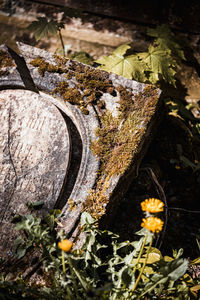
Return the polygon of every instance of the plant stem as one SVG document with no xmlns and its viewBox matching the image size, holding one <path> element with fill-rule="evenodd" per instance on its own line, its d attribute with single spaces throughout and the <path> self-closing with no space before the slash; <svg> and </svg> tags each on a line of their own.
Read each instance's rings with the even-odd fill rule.
<svg viewBox="0 0 200 300">
<path fill-rule="evenodd" d="M 68 255 L 68 261 L 70 269 L 70 271 L 72 278 L 73 283 L 75 292 L 77 298 L 75 299 L 79 299 L 78 291 L 77 286 L 75 274 L 73 268 L 70 257 Z"/>
<path fill-rule="evenodd" d="M 148 234 L 146 234 L 144 239 L 143 242 L 142 246 L 140 250 L 140 253 L 139 254 L 135 265 L 133 271 L 135 271 L 139 262 L 143 252 L 145 244 L 146 244 L 146 239 L 147 241 Z"/>
<path fill-rule="evenodd" d="M 141 270 L 140 271 L 140 272 L 133 288 L 131 292 L 131 296 L 132 294 L 135 290 L 136 289 L 139 282 L 143 273 L 145 267 L 148 259 L 149 253 L 151 249 L 153 238 L 151 238 L 151 240 L 147 250 L 146 257 L 143 265 Z"/>
<path fill-rule="evenodd" d="M 65 254 L 63 250 L 62 251 L 62 261 L 63 271 L 64 275 L 66 273 L 65 260 L 65 255 L 64 257 Z"/>
<path fill-rule="evenodd" d="M 60 28 L 59 30 L 59 36 L 61 43 L 63 51 L 63 55 L 65 58 L 65 49 L 63 40 Z"/>
</svg>

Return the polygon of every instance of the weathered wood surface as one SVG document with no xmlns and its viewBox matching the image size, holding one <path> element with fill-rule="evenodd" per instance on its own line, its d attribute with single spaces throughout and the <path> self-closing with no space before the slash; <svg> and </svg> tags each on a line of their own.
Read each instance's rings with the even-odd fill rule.
<svg viewBox="0 0 200 300">
<path fill-rule="evenodd" d="M 62 209 L 63 215 L 61 222 L 67 236 L 75 240 L 80 236 L 78 224 L 83 208 L 88 211 L 105 225 L 114 214 L 116 203 L 127 190 L 131 179 L 137 174 L 137 169 L 154 133 L 159 116 L 160 98 L 160 90 L 153 87 L 112 74 L 89 67 L 80 63 L 69 60 L 63 60 L 45 51 L 23 44 L 18 44 L 22 56 L 20 56 L 3 46 L 1 48 L 2 52 L 0 85 L 1 91 L 1 100 L 4 94 L 14 95 L 18 93 L 18 89 L 25 89 L 24 94 L 29 93 L 48 104 L 43 111 L 53 105 L 59 109 L 68 125 L 68 131 L 71 138 L 71 159 L 68 167 L 69 155 L 60 153 L 55 162 L 60 165 L 60 160 L 67 162 L 64 169 L 66 173 L 63 177 L 62 188 L 59 195 L 51 199 L 46 200 L 46 211 L 53 205 Z M 67 129 L 60 130 L 62 126 L 58 124 L 56 133 L 63 144 L 66 139 Z M 51 177 L 46 173 L 45 182 L 53 181 Z M 4 205 L 0 208 L 5 210 L 5 199 L 0 199 Z M 6 131 L 1 137 L 6 140 Z M 19 200 L 15 200 L 15 204 L 17 209 Z M 50 167 L 48 160 L 45 168 Z M 25 155 L 21 153 L 21 161 Z M 39 108 L 42 114 L 43 108 Z M 8 56 L 10 61 L 8 65 Z"/>
</svg>

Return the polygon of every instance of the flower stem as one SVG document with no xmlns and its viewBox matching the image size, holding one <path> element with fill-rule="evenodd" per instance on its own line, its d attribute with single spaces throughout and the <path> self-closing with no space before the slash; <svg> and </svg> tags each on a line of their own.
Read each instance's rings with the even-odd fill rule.
<svg viewBox="0 0 200 300">
<path fill-rule="evenodd" d="M 131 296 L 132 294 L 135 290 L 137 287 L 142 275 L 148 259 L 149 253 L 151 249 L 153 238 L 151 238 L 151 240 L 147 250 L 146 257 L 142 267 L 139 274 L 134 286 L 131 292 Z"/>
<path fill-rule="evenodd" d="M 148 235 L 149 234 L 146 234 L 144 239 L 143 242 L 142 246 L 140 250 L 140 252 L 137 259 L 136 263 L 134 267 L 134 271 L 133 269 L 134 273 L 136 269 L 142 255 L 144 249 L 144 245 L 145 246 Z"/>
<path fill-rule="evenodd" d="M 70 269 L 70 271 L 72 278 L 73 283 L 76 296 L 76 300 L 77 299 L 79 298 L 78 293 L 77 285 L 76 280 L 76 274 L 74 272 L 70 256 L 68 256 L 68 261 Z"/>
<path fill-rule="evenodd" d="M 62 261 L 63 271 L 64 275 L 66 273 L 65 260 L 65 254 L 63 250 L 62 251 Z"/>
</svg>

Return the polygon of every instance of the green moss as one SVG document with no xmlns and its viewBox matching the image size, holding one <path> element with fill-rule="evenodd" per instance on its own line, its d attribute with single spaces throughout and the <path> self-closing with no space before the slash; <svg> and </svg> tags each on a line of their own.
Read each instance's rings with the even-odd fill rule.
<svg viewBox="0 0 200 300">
<path fill-rule="evenodd" d="M 72 212 L 73 211 L 77 209 L 77 205 L 75 201 L 74 200 L 70 198 L 69 200 L 68 198 L 67 204 L 68 202 L 69 208 Z"/>
<path fill-rule="evenodd" d="M 30 64 L 31 64 L 35 67 L 38 67 L 38 71 L 41 76 L 45 76 L 44 75 L 46 71 L 56 73 L 63 74 L 61 73 L 66 73 L 66 67 L 65 65 L 67 61 L 67 59 L 54 55 L 55 60 L 56 58 L 57 64 L 58 65 L 51 64 L 45 61 L 43 58 L 39 57 L 36 58 L 31 61 Z"/>
<path fill-rule="evenodd" d="M 86 105 L 87 105 L 83 99 L 83 97 L 78 89 L 69 87 L 67 82 L 65 81 L 61 82 L 60 82 L 57 87 L 53 90 L 53 93 L 57 93 L 61 95 L 64 100 L 72 104 L 76 105 L 81 109 L 82 113 L 87 114 L 89 113 L 86 107 Z"/>
<path fill-rule="evenodd" d="M 106 204 L 108 203 L 109 199 L 107 196 L 106 197 L 102 191 L 103 190 L 96 191 L 91 189 L 85 203 L 83 203 L 83 211 L 87 210 L 93 217 L 97 219 L 102 216 L 105 212 Z"/>
<path fill-rule="evenodd" d="M 99 157 L 101 161 L 101 168 L 102 174 L 106 174 L 108 176 L 123 174 L 126 170 L 130 163 L 134 152 L 137 147 L 140 140 L 140 136 L 143 134 L 144 128 L 139 128 L 141 121 L 140 116 L 135 113 L 130 113 L 126 120 L 125 118 L 122 125 L 122 118 L 116 118 L 111 115 L 108 111 L 101 119 L 102 127 L 97 129 L 96 133 L 98 140 L 91 143 L 91 147 L 93 154 Z"/>
<path fill-rule="evenodd" d="M 120 85 L 117 89 L 120 95 L 120 100 L 119 115 L 117 118 L 112 116 L 111 112 L 106 112 L 101 118 L 102 127 L 96 130 L 97 139 L 91 143 L 91 149 L 94 155 L 100 157 L 101 167 L 99 178 L 95 190 L 92 190 L 92 195 L 89 195 L 84 208 L 91 213 L 95 218 L 100 218 L 104 212 L 104 208 L 101 214 L 93 209 L 100 206 L 101 199 L 103 199 L 103 204 L 108 203 L 108 198 L 105 198 L 105 193 L 109 183 L 110 178 L 115 175 L 124 174 L 130 166 L 134 156 L 136 155 L 143 137 L 144 133 L 153 114 L 159 97 L 157 89 L 151 86 L 147 86 L 142 93 L 133 96 L 131 91 L 128 91 Z"/>
<path fill-rule="evenodd" d="M 109 73 L 98 70 L 92 69 L 90 67 L 86 66 L 74 61 L 70 61 L 68 68 L 66 70 L 66 62 L 69 60 L 56 55 L 53 55 L 57 62 L 57 65 L 51 64 L 45 61 L 43 58 L 39 57 L 36 58 L 29 63 L 38 68 L 38 72 L 43 77 L 46 71 L 56 73 L 65 73 L 65 77 L 69 80 L 73 80 L 74 88 L 69 88 L 68 83 L 64 81 L 58 84 L 58 85 L 53 91 L 53 93 L 57 93 L 61 95 L 65 101 L 67 101 L 72 104 L 76 104 L 84 114 L 89 114 L 87 107 L 88 104 L 98 104 L 99 108 L 104 106 L 99 100 L 103 93 L 109 93 L 115 96 L 116 92 L 114 87 L 109 79 Z"/>
<path fill-rule="evenodd" d="M 122 115 L 125 119 L 131 111 L 132 112 L 134 109 L 134 103 L 133 98 L 132 91 L 128 91 L 127 89 L 122 86 L 119 86 L 116 88 L 120 95 L 120 100 L 119 102 L 120 106 L 119 110 L 122 114 Z"/>
<path fill-rule="evenodd" d="M 66 63 L 67 63 L 69 59 L 65 58 L 65 57 L 54 54 L 54 56 L 52 57 L 54 57 L 56 61 L 58 66 L 61 67 L 66 68 Z"/>
<path fill-rule="evenodd" d="M 70 102 L 68 103 L 80 105 L 81 99 L 81 95 L 79 91 L 75 88 L 67 88 L 62 95 L 64 100 Z"/>
<path fill-rule="evenodd" d="M 58 86 L 54 89 L 53 93 L 58 93 L 62 96 L 64 100 L 70 102 L 71 104 L 75 104 L 81 109 L 82 113 L 87 114 L 89 113 L 87 107 L 88 104 L 98 104 L 99 109 L 101 105 L 100 97 L 105 93 L 110 93 L 116 95 L 116 92 L 112 84 L 112 81 L 108 80 L 108 73 L 93 69 L 92 69 L 87 66 L 82 65 L 76 62 L 71 62 L 68 69 L 67 74 L 64 76 L 69 80 L 73 79 L 73 84 L 77 87 L 73 88 L 69 88 L 68 83 L 64 81 L 58 84 Z"/>
<path fill-rule="evenodd" d="M 1 50 L 0 51 L 0 69 L 2 68 L 15 66 L 15 64 L 12 58 L 9 54 L 8 52 Z M 8 71 L 1 70 L 0 76 L 2 76 L 6 74 L 7 72 Z"/>
</svg>

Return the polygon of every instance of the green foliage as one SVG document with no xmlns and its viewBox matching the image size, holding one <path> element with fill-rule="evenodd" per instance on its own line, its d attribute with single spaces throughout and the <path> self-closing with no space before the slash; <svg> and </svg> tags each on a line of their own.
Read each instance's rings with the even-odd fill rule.
<svg viewBox="0 0 200 300">
<path fill-rule="evenodd" d="M 79 51 L 81 52 L 76 52 L 72 54 L 68 54 L 67 57 L 69 58 L 77 61 L 87 65 L 92 65 L 93 63 L 93 58 L 87 53 L 83 51 Z"/>
<path fill-rule="evenodd" d="M 55 238 L 52 233 L 54 227 L 57 220 L 61 213 L 59 210 L 54 210 L 52 213 L 47 215 L 43 221 L 40 217 L 35 217 L 32 215 L 25 215 L 22 220 L 20 219 L 15 226 L 15 230 L 21 230 L 23 229 L 26 233 L 27 239 L 26 239 L 20 235 L 16 239 L 14 244 L 14 248 L 16 253 L 16 257 L 19 259 L 23 257 L 31 248 L 36 247 L 43 248 L 43 254 L 49 258 L 51 257 L 51 253 L 55 251 L 56 247 Z"/>
<path fill-rule="evenodd" d="M 167 263 L 164 261 L 160 261 L 159 264 L 162 265 L 158 268 L 157 272 L 150 277 L 150 282 L 145 286 L 143 294 L 142 292 L 142 296 L 148 293 L 156 287 L 160 290 L 160 295 L 161 293 L 163 288 L 163 284 L 167 282 L 172 281 L 174 282 L 184 275 L 187 269 L 188 265 L 188 261 L 185 259 L 176 259 L 172 261 Z"/>
<path fill-rule="evenodd" d="M 124 44 L 126 45 L 122 45 L 115 50 L 109 57 L 104 56 L 95 62 L 102 65 L 100 69 L 120 75 L 130 79 L 134 78 L 135 79 L 141 81 L 145 80 L 145 74 L 144 76 L 145 67 L 145 63 L 139 59 L 138 55 L 134 55 L 124 56 L 124 55 L 129 48 L 130 50 L 130 45 Z"/>
<path fill-rule="evenodd" d="M 162 49 L 167 51 L 173 55 L 182 59 L 185 60 L 185 58 L 184 53 L 179 44 L 176 40 L 167 24 L 163 24 L 159 26 L 158 25 L 155 29 L 149 28 L 147 30 L 147 34 L 155 38 L 155 43 L 158 47 L 158 48 L 162 50 Z"/>
<path fill-rule="evenodd" d="M 170 84 L 175 85 L 175 80 L 174 76 L 176 73 L 174 69 L 176 65 L 174 59 L 170 56 L 168 52 L 162 49 L 156 48 L 151 45 L 150 44 L 148 51 L 149 52 L 139 53 L 138 55 L 141 60 L 146 64 L 146 71 L 150 70 L 150 73 L 148 79 L 151 83 L 155 84 L 161 78 L 158 76 L 162 76 L 163 80 L 164 80 Z"/>
<path fill-rule="evenodd" d="M 168 83 L 175 86 L 175 76 L 176 72 L 175 70 L 177 65 L 176 60 L 177 57 L 184 59 L 184 54 L 179 45 L 174 39 L 172 33 L 167 25 L 161 25 L 154 29 L 148 29 L 147 34 L 155 38 L 154 45 L 150 45 L 147 52 L 139 53 L 130 55 L 126 55 L 126 51 L 131 47 L 126 44 L 122 45 L 115 50 L 112 54 L 108 56 L 104 56 L 96 61 L 100 65 L 99 68 L 106 71 L 115 73 L 122 76 L 126 77 L 126 78 L 148 83 L 149 82 L 153 84 L 157 83 L 161 78 Z"/>
<path fill-rule="evenodd" d="M 59 30 L 60 32 L 60 29 L 64 28 L 64 24 L 52 20 L 48 21 L 45 17 L 39 17 L 38 16 L 37 21 L 33 21 L 28 27 L 29 30 L 33 32 L 36 39 L 36 41 L 37 41 L 42 38 L 47 37 L 50 35 L 56 35 Z"/>
<path fill-rule="evenodd" d="M 150 299 L 197 299 L 196 294 L 198 287 L 197 283 L 186 273 L 188 265 L 188 261 L 179 257 L 181 255 L 181 251 L 174 253 L 175 258 L 164 259 L 158 249 L 152 248 L 144 271 L 136 290 L 132 291 L 141 268 L 147 254 L 148 245 L 152 238 L 152 234 L 144 229 L 137 232 L 139 239 L 132 242 L 127 241 L 123 242 L 119 242 L 119 236 L 111 232 L 104 230 L 99 230 L 95 220 L 86 212 L 82 214 L 81 221 L 81 225 L 86 235 L 86 241 L 81 250 L 75 250 L 70 253 L 64 253 L 64 257 L 66 268 L 66 273 L 63 273 L 62 266 L 62 257 L 60 249 L 57 246 L 57 242 L 60 238 L 63 239 L 63 232 L 54 232 L 53 228 L 57 221 L 57 219 L 60 215 L 60 211 L 55 211 L 43 220 L 32 216 L 28 215 L 19 220 L 16 225 L 17 230 L 23 229 L 28 237 L 27 241 L 20 237 L 16 240 L 16 254 L 18 258 L 22 256 L 21 252 L 24 246 L 26 251 L 28 250 L 26 245 L 33 246 L 42 254 L 40 258 L 43 264 L 44 273 L 48 279 L 48 284 L 46 287 L 40 286 L 37 287 L 29 286 L 20 278 L 14 282 L 7 281 L 5 274 L 2 274 L 0 282 L 0 295 L 3 299 L 15 299 L 19 297 L 27 299 L 61 299 L 107 299 L 111 300 L 118 299 L 145 299 L 146 295 Z M 145 243 L 144 253 L 139 260 L 137 258 L 143 243 Z M 4 295 L 9 294 L 9 298 Z"/>
</svg>

